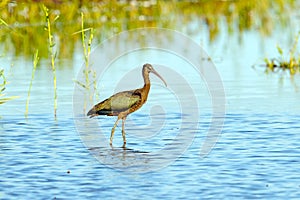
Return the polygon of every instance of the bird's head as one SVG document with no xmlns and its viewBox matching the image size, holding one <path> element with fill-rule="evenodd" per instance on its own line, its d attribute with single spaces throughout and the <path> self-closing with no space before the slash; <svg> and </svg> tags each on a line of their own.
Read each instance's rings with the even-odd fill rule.
<svg viewBox="0 0 300 200">
<path fill-rule="evenodd" d="M 146 74 L 152 73 L 154 74 L 162 80 L 166 87 L 167 85 L 165 81 L 156 71 L 156 69 L 155 71 L 152 65 L 147 63 L 148 64 L 144 64 L 143 67 L 143 74 L 148 73 Z"/>
</svg>

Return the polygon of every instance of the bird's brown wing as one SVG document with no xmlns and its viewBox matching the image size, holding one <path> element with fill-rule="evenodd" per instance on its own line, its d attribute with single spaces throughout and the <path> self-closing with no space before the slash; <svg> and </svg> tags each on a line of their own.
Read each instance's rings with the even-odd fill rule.
<svg viewBox="0 0 300 200">
<path fill-rule="evenodd" d="M 130 90 L 132 91 L 128 91 L 120 92 L 115 94 L 109 98 L 99 103 L 92 108 L 88 113 L 88 115 L 92 116 L 101 115 L 116 115 L 121 112 L 125 111 L 132 107 L 140 101 L 141 101 L 141 93 L 137 90 Z"/>
</svg>

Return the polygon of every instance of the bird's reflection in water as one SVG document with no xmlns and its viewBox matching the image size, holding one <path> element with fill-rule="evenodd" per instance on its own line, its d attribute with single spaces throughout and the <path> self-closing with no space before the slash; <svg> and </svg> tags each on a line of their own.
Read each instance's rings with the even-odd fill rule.
<svg viewBox="0 0 300 200">
<path fill-rule="evenodd" d="M 99 160 L 101 163 L 113 168 L 134 171 L 138 170 L 139 171 L 148 171 L 148 164 L 150 163 L 151 155 L 149 152 L 137 150 L 131 148 L 127 148 L 126 146 L 119 147 L 109 146 L 107 147 L 95 147 L 89 148 L 89 150 L 97 160 Z"/>
</svg>

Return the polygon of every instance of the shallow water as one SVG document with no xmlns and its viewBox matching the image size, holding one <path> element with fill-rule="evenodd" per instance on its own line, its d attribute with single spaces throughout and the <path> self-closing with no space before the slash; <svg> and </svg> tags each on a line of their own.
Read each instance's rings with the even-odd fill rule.
<svg viewBox="0 0 300 200">
<path fill-rule="evenodd" d="M 71 118 L 66 116 L 55 122 L 50 115 L 33 115 L 26 120 L 22 117 L 8 116 L 2 119 L 1 148 L 1 177 L 0 186 L 2 199 L 22 198 L 46 199 L 53 198 L 61 199 L 74 197 L 79 198 L 103 198 L 118 197 L 122 198 L 129 196 L 137 198 L 141 196 L 147 199 L 160 198 L 183 198 L 188 195 L 193 198 L 295 198 L 300 196 L 300 185 L 299 166 L 300 154 L 299 145 L 300 138 L 299 134 L 300 125 L 296 122 L 300 119 L 300 115 L 242 114 L 238 113 L 227 114 L 222 136 L 212 152 L 204 159 L 199 158 L 199 148 L 202 142 L 202 135 L 197 135 L 188 150 L 173 163 L 158 171 L 143 173 L 118 169 L 114 165 L 133 163 L 144 163 L 134 166 L 135 171 L 147 166 L 147 159 L 153 159 L 147 156 L 148 152 L 142 150 L 143 146 L 150 146 L 154 148 L 160 145 L 160 141 L 156 140 L 145 143 L 136 143 L 129 138 L 128 149 L 117 147 L 111 149 L 108 144 L 106 148 L 93 149 L 90 153 L 85 147 L 77 134 Z M 106 166 L 96 161 L 97 156 L 104 156 L 107 160 Z M 166 159 L 168 155 L 154 159 Z"/>
</svg>

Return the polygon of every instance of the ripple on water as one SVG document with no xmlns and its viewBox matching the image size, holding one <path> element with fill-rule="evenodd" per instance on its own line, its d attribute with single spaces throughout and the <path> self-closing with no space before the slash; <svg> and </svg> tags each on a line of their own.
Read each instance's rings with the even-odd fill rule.
<svg viewBox="0 0 300 200">
<path fill-rule="evenodd" d="M 131 134 L 129 129 L 127 149 L 118 146 L 122 141 L 121 134 L 116 135 L 116 144 L 113 149 L 106 143 L 103 147 L 96 142 L 94 147 L 88 149 L 82 142 L 74 126 L 73 119 L 69 117 L 63 117 L 57 121 L 51 120 L 51 116 L 34 115 L 25 120 L 24 118 L 6 117 L 1 120 L 0 149 L 1 164 L 0 169 L 1 176 L 0 185 L 0 197 L 4 199 L 21 198 L 67 198 L 75 196 L 79 198 L 109 198 L 127 196 L 134 194 L 151 198 L 185 198 L 188 194 L 193 197 L 206 198 L 295 198 L 300 196 L 300 174 L 300 148 L 299 122 L 300 116 L 294 115 L 289 116 L 261 114 L 242 114 L 228 113 L 226 118 L 222 134 L 212 152 L 202 160 L 199 156 L 201 146 L 205 138 L 211 119 L 204 119 L 199 121 L 199 132 L 197 132 L 192 144 L 179 158 L 157 171 L 144 173 L 155 164 L 160 164 L 171 156 L 173 151 L 169 154 L 152 154 L 167 143 L 172 141 L 174 130 L 166 128 L 163 136 L 156 135 L 151 138 L 147 138 L 142 141 Z M 110 135 L 110 122 L 106 121 L 108 130 L 104 133 Z"/>
</svg>

